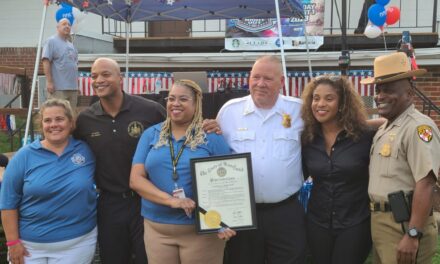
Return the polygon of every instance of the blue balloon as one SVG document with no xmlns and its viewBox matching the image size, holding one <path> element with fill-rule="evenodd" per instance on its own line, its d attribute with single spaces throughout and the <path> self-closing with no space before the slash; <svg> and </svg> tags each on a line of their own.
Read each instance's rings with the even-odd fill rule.
<svg viewBox="0 0 440 264">
<path fill-rule="evenodd" d="M 368 17 L 371 22 L 375 25 L 380 27 L 381 26 L 385 23 L 386 19 L 386 11 L 383 5 L 377 4 L 373 4 L 368 10 Z"/>
<path fill-rule="evenodd" d="M 72 14 L 72 9 L 70 9 L 62 7 L 63 8 L 58 9 L 55 17 L 57 22 L 59 22 L 61 19 L 66 18 L 69 20 L 71 26 L 72 24 L 73 26 L 74 19 L 73 12 Z"/>
<path fill-rule="evenodd" d="M 383 6 L 387 5 L 390 1 L 391 0 L 376 0 L 376 3 L 382 5 Z"/>
<path fill-rule="evenodd" d="M 72 10 L 72 6 L 67 3 L 63 2 L 60 4 L 62 8 L 64 8 Z"/>
</svg>

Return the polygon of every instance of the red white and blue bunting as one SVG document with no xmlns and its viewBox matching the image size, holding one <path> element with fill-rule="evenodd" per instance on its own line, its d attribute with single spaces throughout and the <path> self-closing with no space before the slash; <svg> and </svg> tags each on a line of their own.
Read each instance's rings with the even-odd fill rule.
<svg viewBox="0 0 440 264">
<path fill-rule="evenodd" d="M 230 89 L 248 89 L 248 84 L 249 72 L 208 72 L 208 84 L 209 92 L 215 92 Z M 287 73 L 289 91 L 289 95 L 297 97 L 301 96 L 303 90 L 307 84 L 312 78 L 326 74 L 338 75 L 342 74 L 338 71 L 315 71 L 311 74 L 307 71 L 291 71 Z M 373 75 L 373 72 L 369 70 L 354 70 L 349 72 L 349 78 L 353 83 L 355 90 L 362 96 L 370 96 L 374 95 L 374 85 L 363 85 L 359 82 L 364 78 Z M 287 94 L 285 89 L 283 86 L 283 94 Z"/>
<path fill-rule="evenodd" d="M 340 71 L 315 71 L 311 74 L 307 71 L 296 71 L 292 72 L 288 72 L 287 75 L 288 77 L 289 93 L 291 96 L 300 97 L 305 87 L 310 81 L 313 78 L 323 75 L 327 74 L 336 75 L 341 75 Z M 373 76 L 373 72 L 368 70 L 352 70 L 354 71 L 349 71 L 348 78 L 352 81 L 354 89 L 362 96 L 374 96 L 374 85 L 364 85 L 360 83 L 361 80 L 369 76 Z M 285 94 L 285 90 L 283 87 L 283 94 Z"/>
<path fill-rule="evenodd" d="M 172 73 L 168 72 L 129 72 L 128 87 L 125 87 L 125 76 L 124 79 L 124 92 L 131 94 L 156 94 L 164 90 L 169 90 L 172 86 L 174 82 L 174 77 Z M 225 72 L 214 71 L 207 72 L 208 92 L 212 93 L 220 91 L 231 90 L 244 90 L 248 89 L 249 73 L 244 71 L 232 72 Z M 325 74 L 340 75 L 340 71 L 315 71 L 311 74 L 307 71 L 291 71 L 287 73 L 289 95 L 297 97 L 300 97 L 306 85 L 313 78 Z M 351 70 L 348 76 L 353 83 L 355 90 L 362 96 L 374 96 L 374 85 L 363 85 L 359 82 L 364 78 L 373 75 L 373 72 L 369 70 Z M 81 95 L 90 96 L 95 95 L 91 84 L 91 80 L 90 73 L 86 72 L 80 72 L 79 77 L 79 89 Z M 283 94 L 286 94 L 286 90 L 283 86 Z"/>
<path fill-rule="evenodd" d="M 168 90 L 172 87 L 174 80 L 173 74 L 169 72 L 130 72 L 128 79 L 128 87 L 126 87 L 125 82 L 125 75 L 126 74 L 122 73 L 123 77 L 124 91 L 129 94 L 151 94 L 158 93 L 163 90 Z M 91 74 L 88 72 L 80 72 L 79 75 L 78 84 L 80 95 L 89 96 L 93 96 L 94 92 L 91 83 L 92 83 Z"/>
<path fill-rule="evenodd" d="M 223 91 L 228 89 L 232 90 L 241 89 L 248 89 L 249 72 L 220 72 L 215 71 L 215 72 L 207 72 L 208 80 L 208 92 L 213 93 L 219 91 Z"/>
</svg>

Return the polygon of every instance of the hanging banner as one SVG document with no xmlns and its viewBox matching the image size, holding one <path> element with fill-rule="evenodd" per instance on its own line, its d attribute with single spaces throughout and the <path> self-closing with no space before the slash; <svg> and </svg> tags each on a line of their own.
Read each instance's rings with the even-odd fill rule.
<svg viewBox="0 0 440 264">
<path fill-rule="evenodd" d="M 280 41 L 278 35 L 278 28 L 276 18 L 270 18 L 268 19 L 231 19 L 227 20 L 225 42 L 225 49 L 234 51 L 243 50 L 280 50 Z M 281 18 L 281 27 L 284 43 L 284 49 L 306 49 L 306 45 L 304 33 L 305 26 L 308 36 L 307 35 L 309 49 L 318 49 L 324 42 L 323 32 L 324 26 L 324 0 L 302 0 L 305 15 L 305 19 L 291 18 Z"/>
</svg>

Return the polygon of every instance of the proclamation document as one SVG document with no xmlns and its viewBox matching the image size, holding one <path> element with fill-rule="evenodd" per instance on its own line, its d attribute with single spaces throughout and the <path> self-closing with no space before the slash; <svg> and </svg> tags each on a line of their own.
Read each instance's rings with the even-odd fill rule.
<svg viewBox="0 0 440 264">
<path fill-rule="evenodd" d="M 193 178 L 194 197 L 197 204 L 196 211 L 196 228 L 199 233 L 208 233 L 217 232 L 220 228 L 224 228 L 228 227 L 235 230 L 256 229 L 255 200 L 253 186 L 252 168 L 250 152 L 241 154 L 236 154 L 193 159 L 191 161 L 191 171 Z"/>
</svg>

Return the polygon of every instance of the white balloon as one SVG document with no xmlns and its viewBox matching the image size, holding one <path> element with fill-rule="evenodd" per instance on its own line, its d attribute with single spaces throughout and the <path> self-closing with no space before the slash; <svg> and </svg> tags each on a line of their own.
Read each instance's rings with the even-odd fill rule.
<svg viewBox="0 0 440 264">
<path fill-rule="evenodd" d="M 378 26 L 371 24 L 369 24 L 365 29 L 364 34 L 366 37 L 371 38 L 375 38 L 379 37 L 382 32 L 382 31 Z"/>
<path fill-rule="evenodd" d="M 83 12 L 81 12 L 78 8 L 74 7 L 72 8 L 72 12 L 74 19 L 74 23 L 76 22 L 80 23 L 85 17 L 87 15 Z"/>
<path fill-rule="evenodd" d="M 74 22 L 71 28 L 72 35 L 73 34 L 77 34 L 85 24 L 85 22 L 83 21 L 78 22 L 77 20 L 74 20 Z"/>
</svg>

